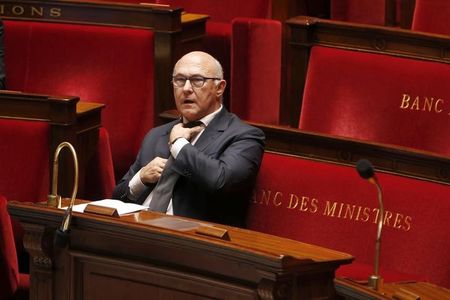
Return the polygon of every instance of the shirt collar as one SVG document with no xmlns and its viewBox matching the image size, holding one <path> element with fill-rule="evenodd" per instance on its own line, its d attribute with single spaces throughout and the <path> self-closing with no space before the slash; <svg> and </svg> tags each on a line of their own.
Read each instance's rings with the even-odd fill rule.
<svg viewBox="0 0 450 300">
<path fill-rule="evenodd" d="M 205 116 L 198 121 L 200 121 L 207 127 L 209 124 L 220 111 L 221 111 L 223 107 L 222 103 L 219 108 L 215 111 Z M 183 118 L 183 122 L 185 123 L 186 122 L 185 118 Z"/>
</svg>

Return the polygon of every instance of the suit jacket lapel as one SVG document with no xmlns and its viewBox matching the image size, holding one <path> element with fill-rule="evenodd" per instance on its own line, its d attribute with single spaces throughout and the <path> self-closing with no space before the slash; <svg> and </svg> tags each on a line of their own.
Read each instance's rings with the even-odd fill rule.
<svg viewBox="0 0 450 300">
<path fill-rule="evenodd" d="M 158 144 L 157 144 L 156 148 L 159 153 L 156 155 L 162 155 L 160 156 L 166 158 L 170 157 L 170 151 L 168 145 L 169 137 L 172 127 L 177 124 L 181 122 L 181 120 L 176 120 L 178 121 L 174 121 L 167 125 L 167 131 L 162 134 L 161 135 L 158 140 Z"/>
<path fill-rule="evenodd" d="M 222 109 L 211 122 L 206 128 L 195 144 L 195 147 L 201 151 L 202 151 L 218 137 L 225 131 L 228 126 L 229 120 L 229 114 L 227 110 L 223 107 Z"/>
</svg>

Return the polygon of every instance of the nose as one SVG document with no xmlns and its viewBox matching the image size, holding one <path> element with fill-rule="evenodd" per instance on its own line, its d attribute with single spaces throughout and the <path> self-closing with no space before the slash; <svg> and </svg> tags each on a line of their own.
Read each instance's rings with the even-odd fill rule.
<svg viewBox="0 0 450 300">
<path fill-rule="evenodd" d="M 193 89 L 193 88 L 189 79 L 187 79 L 183 88 L 183 91 L 192 91 Z"/>
</svg>

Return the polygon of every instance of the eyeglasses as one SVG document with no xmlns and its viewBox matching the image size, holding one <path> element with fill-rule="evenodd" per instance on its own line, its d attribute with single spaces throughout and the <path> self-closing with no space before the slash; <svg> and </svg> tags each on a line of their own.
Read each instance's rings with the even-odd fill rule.
<svg viewBox="0 0 450 300">
<path fill-rule="evenodd" d="M 220 80 L 220 78 L 214 77 L 205 77 L 196 75 L 188 78 L 187 77 L 179 76 L 173 76 L 172 78 L 172 82 L 174 86 L 180 88 L 184 87 L 187 81 L 189 80 L 190 84 L 195 88 L 199 88 L 203 87 L 206 81 L 206 80 L 210 79 L 215 80 Z"/>
</svg>

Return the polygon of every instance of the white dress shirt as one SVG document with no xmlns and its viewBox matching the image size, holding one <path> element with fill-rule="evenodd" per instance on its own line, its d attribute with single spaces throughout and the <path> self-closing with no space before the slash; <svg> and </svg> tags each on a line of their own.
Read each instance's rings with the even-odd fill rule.
<svg viewBox="0 0 450 300">
<path fill-rule="evenodd" d="M 171 155 L 176 159 L 178 155 L 181 150 L 185 145 L 190 143 L 195 146 L 195 144 L 206 128 L 213 119 L 222 109 L 222 104 L 219 109 L 208 115 L 207 115 L 199 120 L 204 124 L 204 129 L 197 134 L 195 138 L 190 142 L 184 138 L 178 138 L 175 142 L 170 148 Z M 140 170 L 132 178 L 129 183 L 131 198 L 137 199 L 141 193 L 145 190 L 146 186 L 142 182 L 140 178 Z M 153 191 L 152 191 L 143 203 L 142 205 L 148 207 L 152 201 Z M 172 201 L 170 201 L 167 210 L 166 214 L 173 215 Z M 185 119 L 183 119 L 183 123 L 187 123 Z"/>
</svg>

